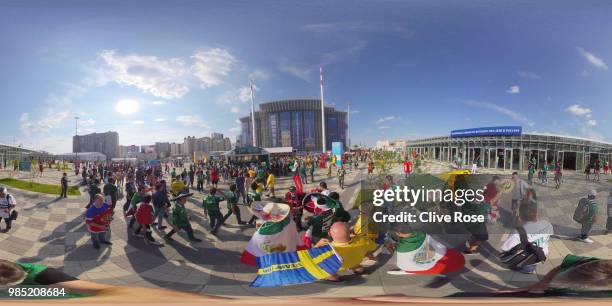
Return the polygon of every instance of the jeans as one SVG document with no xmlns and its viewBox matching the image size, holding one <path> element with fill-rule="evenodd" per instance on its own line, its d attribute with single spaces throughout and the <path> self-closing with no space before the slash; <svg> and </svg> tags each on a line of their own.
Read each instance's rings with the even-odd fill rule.
<svg viewBox="0 0 612 306">
<path fill-rule="evenodd" d="M 106 232 L 101 232 L 95 233 L 91 232 L 91 240 L 94 246 L 94 247 L 98 248 L 100 247 L 100 243 L 108 243 L 110 239 L 110 231 L 105 231 Z M 108 241 L 106 236 L 107 232 L 108 232 Z"/>
<path fill-rule="evenodd" d="M 184 226 L 178 226 L 176 227 L 180 230 L 185 230 L 187 234 L 189 239 L 192 240 L 196 239 L 194 235 L 194 232 L 192 228 L 190 223 L 186 223 L 188 224 Z M 170 238 L 170 237 L 176 233 L 176 232 L 173 228 L 171 231 L 166 234 L 166 237 Z"/>
<path fill-rule="evenodd" d="M 153 217 L 154 223 L 156 219 L 157 221 L 157 228 L 160 229 L 163 224 L 163 219 L 167 219 L 165 220 L 168 221 L 168 219 L 165 212 L 166 212 L 164 207 L 154 207 L 154 213 Z"/>
<path fill-rule="evenodd" d="M 218 210 L 209 210 L 208 212 L 211 230 L 211 232 L 217 232 L 220 227 L 223 223 L 224 222 L 224 218 L 220 211 Z"/>
<path fill-rule="evenodd" d="M 60 197 L 65 197 L 63 198 L 67 197 L 67 192 L 68 186 L 62 186 L 61 188 L 61 192 Z"/>
<path fill-rule="evenodd" d="M 236 219 L 239 224 L 244 222 L 241 219 L 241 214 L 238 205 L 234 204 L 233 204 L 231 209 L 223 216 L 223 223 L 233 214 L 235 214 L 236 218 Z"/>
<path fill-rule="evenodd" d="M 535 269 L 536 271 L 536 265 L 534 264 L 532 265 L 528 265 L 523 267 L 517 270 L 520 272 L 525 273 L 532 273 Z"/>
<path fill-rule="evenodd" d="M 588 238 L 588 235 L 591 230 L 591 229 L 593 225 L 592 223 L 583 223 L 581 228 L 580 235 L 580 239 L 584 239 Z"/>
<path fill-rule="evenodd" d="M 243 200 L 243 204 L 246 204 L 247 202 L 246 193 L 244 189 L 244 187 L 240 188 L 237 188 L 237 191 L 236 191 L 238 199 L 240 199 L 241 196 Z"/>
</svg>

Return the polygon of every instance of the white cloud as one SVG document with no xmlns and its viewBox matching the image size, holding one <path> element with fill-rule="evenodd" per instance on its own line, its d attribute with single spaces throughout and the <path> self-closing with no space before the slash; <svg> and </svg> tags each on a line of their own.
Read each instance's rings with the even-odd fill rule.
<svg viewBox="0 0 612 306">
<path fill-rule="evenodd" d="M 207 128 L 209 128 L 209 126 L 203 122 L 203 121 L 199 116 L 191 115 L 181 115 L 176 118 L 176 121 L 184 125 L 189 126 L 197 126 Z"/>
<path fill-rule="evenodd" d="M 78 122 L 79 126 L 86 127 L 90 127 L 94 125 L 95 125 L 95 120 L 93 118 L 90 118 L 86 119 L 80 119 Z"/>
<path fill-rule="evenodd" d="M 270 78 L 272 76 L 271 75 L 268 71 L 261 69 L 257 69 L 250 73 L 249 72 L 248 78 L 255 81 L 266 80 Z"/>
<path fill-rule="evenodd" d="M 235 135 L 241 132 L 241 128 L 240 126 L 236 126 L 234 127 L 233 127 L 228 130 L 230 133 L 231 134 Z"/>
<path fill-rule="evenodd" d="M 20 126 L 21 130 L 24 134 L 29 135 L 34 132 L 46 132 L 53 128 L 57 127 L 61 123 L 68 117 L 70 111 L 60 111 L 58 112 L 51 108 L 48 108 L 46 112 L 40 115 L 38 120 L 32 120 L 29 113 L 23 113 L 20 117 Z"/>
<path fill-rule="evenodd" d="M 158 101 L 153 101 L 152 104 L 155 105 L 165 105 L 166 103 L 165 101 L 157 100 Z"/>
<path fill-rule="evenodd" d="M 140 120 L 135 120 L 130 122 L 133 124 L 136 125 L 141 125 L 145 123 L 144 121 Z"/>
<path fill-rule="evenodd" d="M 565 111 L 573 115 L 578 116 L 584 116 L 590 118 L 592 112 L 591 109 L 584 107 L 578 104 L 574 104 L 565 109 Z"/>
<path fill-rule="evenodd" d="M 581 55 L 593 66 L 599 69 L 606 70 L 608 69 L 608 67 L 604 60 L 596 56 L 592 53 L 580 47 L 577 48 Z"/>
<path fill-rule="evenodd" d="M 529 126 L 533 126 L 535 124 L 524 115 L 509 109 L 508 108 L 491 103 L 469 101 L 467 104 L 470 106 L 482 108 L 489 109 L 507 116 L 517 121 L 523 122 Z"/>
<path fill-rule="evenodd" d="M 396 119 L 396 117 L 394 116 L 385 116 L 387 117 L 382 117 L 376 120 L 376 124 L 380 125 L 381 124 Z"/>
<path fill-rule="evenodd" d="M 227 103 L 229 104 L 237 102 L 250 102 L 251 98 L 251 91 L 249 85 L 244 87 L 229 90 L 222 94 L 219 99 L 222 103 Z M 261 90 L 255 85 L 253 85 L 255 92 Z"/>
<path fill-rule="evenodd" d="M 352 110 L 351 109 L 350 114 L 359 114 L 360 112 L 360 110 Z"/>
<path fill-rule="evenodd" d="M 223 78 L 227 76 L 231 70 L 232 65 L 237 61 L 226 49 L 215 48 L 207 51 L 201 51 L 192 56 L 194 63 L 191 67 L 192 74 L 201 81 L 201 87 L 206 88 L 212 87 L 220 84 Z"/>
<path fill-rule="evenodd" d="M 518 76 L 519 76 L 523 78 L 534 79 L 541 79 L 541 77 L 535 73 L 526 71 L 519 71 L 517 72 Z"/>
<path fill-rule="evenodd" d="M 167 120 L 164 118 L 155 118 L 154 121 L 157 122 L 164 122 Z"/>
<path fill-rule="evenodd" d="M 414 36 L 414 31 L 407 28 L 401 24 L 389 22 L 379 23 L 358 21 L 360 22 L 345 21 L 347 22 L 322 23 L 314 24 L 308 24 L 300 27 L 301 30 L 308 31 L 315 34 L 328 36 L 333 35 L 333 37 L 337 37 L 342 34 L 343 38 L 347 33 L 354 33 L 377 32 L 394 34 L 404 38 L 410 38 Z"/>
<path fill-rule="evenodd" d="M 238 107 L 234 107 L 236 106 L 232 107 L 231 106 L 230 112 L 234 113 L 238 113 L 240 112 L 240 108 Z"/>
<path fill-rule="evenodd" d="M 106 65 L 104 72 L 103 70 L 105 81 L 112 81 L 118 84 L 128 86 L 133 86 L 148 94 L 158 97 L 170 99 L 181 98 L 189 91 L 188 87 L 180 83 L 180 78 L 185 72 L 184 64 L 182 60 L 177 58 L 172 58 L 168 60 L 159 59 L 155 56 L 134 54 L 120 55 L 114 50 L 104 50 L 99 55 Z M 103 86 L 104 81 L 98 83 Z"/>
<path fill-rule="evenodd" d="M 278 69 L 281 71 L 303 80 L 307 82 L 312 82 L 312 75 L 313 69 L 311 68 L 303 67 L 299 65 L 289 63 L 287 59 L 281 59 L 278 65 Z"/>
<path fill-rule="evenodd" d="M 585 125 L 589 127 L 593 127 L 597 125 L 597 121 L 593 119 L 588 119 L 590 120 L 585 121 Z"/>
<path fill-rule="evenodd" d="M 510 94 L 516 94 L 520 93 L 520 89 L 519 86 L 513 85 L 515 86 L 511 86 L 506 92 Z"/>
<path fill-rule="evenodd" d="M 389 126 L 378 126 L 378 129 L 388 129 L 391 127 Z"/>
<path fill-rule="evenodd" d="M 346 48 L 332 51 L 323 54 L 323 63 L 328 64 L 341 59 L 354 55 L 362 50 L 366 47 L 366 41 L 359 41 L 351 46 Z"/>
</svg>

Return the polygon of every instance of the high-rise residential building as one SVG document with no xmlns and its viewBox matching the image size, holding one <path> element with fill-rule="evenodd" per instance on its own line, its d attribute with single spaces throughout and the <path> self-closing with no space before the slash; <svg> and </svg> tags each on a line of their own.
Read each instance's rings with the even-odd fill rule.
<svg viewBox="0 0 612 306">
<path fill-rule="evenodd" d="M 183 154 L 191 156 L 195 150 L 196 137 L 194 136 L 188 136 L 184 138 L 183 147 Z"/>
<path fill-rule="evenodd" d="M 171 150 L 170 143 L 168 142 L 157 142 L 155 143 L 156 151 L 157 153 L 159 158 L 163 158 L 168 157 L 171 155 Z"/>
<path fill-rule="evenodd" d="M 110 131 L 103 133 L 95 133 L 84 135 L 79 135 L 73 136 L 73 153 L 90 152 L 97 152 L 105 154 L 108 159 L 119 157 L 119 136 L 117 132 Z"/>
<path fill-rule="evenodd" d="M 223 139 L 223 134 L 221 133 L 211 133 L 211 138 L 216 139 Z"/>
<path fill-rule="evenodd" d="M 183 144 L 179 143 L 171 143 L 170 146 L 170 155 L 173 156 L 178 156 L 185 155 L 183 151 Z"/>
<path fill-rule="evenodd" d="M 322 132 L 321 99 L 290 99 L 263 103 L 259 104 L 259 111 L 255 111 L 256 146 L 265 147 L 292 147 L 299 151 L 320 151 L 322 146 Z M 325 121 L 326 149 L 330 151 L 332 142 L 342 142 L 346 149 L 347 141 L 347 113 L 331 107 L 325 107 Z M 240 118 L 242 131 L 241 145 L 253 145 L 251 116 Z"/>
</svg>

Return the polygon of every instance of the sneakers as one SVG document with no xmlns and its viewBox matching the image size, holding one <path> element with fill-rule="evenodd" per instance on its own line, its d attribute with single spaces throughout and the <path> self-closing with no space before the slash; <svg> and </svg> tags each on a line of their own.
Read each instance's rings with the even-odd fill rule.
<svg viewBox="0 0 612 306">
<path fill-rule="evenodd" d="M 477 251 L 468 249 L 466 249 L 461 252 L 465 255 L 477 255 L 478 253 Z"/>
<path fill-rule="evenodd" d="M 393 270 L 387 271 L 387 274 L 392 275 L 411 275 L 415 273 L 412 273 L 401 270 L 397 269 L 399 270 Z"/>
<path fill-rule="evenodd" d="M 594 243 L 595 242 L 591 239 L 587 237 L 588 238 L 581 239 L 583 238 L 579 238 L 579 240 L 585 243 L 590 244 Z"/>
</svg>

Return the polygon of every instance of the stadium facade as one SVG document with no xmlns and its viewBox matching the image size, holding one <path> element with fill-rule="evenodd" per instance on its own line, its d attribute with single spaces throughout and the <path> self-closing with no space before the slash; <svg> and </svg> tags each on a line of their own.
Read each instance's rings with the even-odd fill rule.
<svg viewBox="0 0 612 306">
<path fill-rule="evenodd" d="M 466 166 L 471 165 L 475 159 L 479 159 L 480 166 L 487 168 L 494 168 L 512 170 L 526 170 L 530 159 L 535 156 L 537 163 L 537 167 L 541 168 L 545 163 L 552 164 L 560 161 L 564 170 L 583 170 L 586 166 L 598 160 L 603 164 L 612 160 L 612 143 L 597 140 L 561 135 L 533 133 L 522 133 L 522 127 L 513 127 L 490 127 L 460 130 L 452 131 L 450 136 L 435 137 L 415 140 L 408 143 L 407 148 L 428 158 L 446 162 L 457 162 Z"/>
<path fill-rule="evenodd" d="M 259 104 L 259 111 L 255 112 L 256 146 L 269 148 L 278 147 L 291 147 L 295 150 L 303 152 L 320 151 L 322 146 L 321 117 L 321 99 L 291 99 L 268 102 Z M 332 142 L 340 142 L 347 146 L 347 113 L 331 107 L 325 107 L 325 120 L 326 146 L 327 150 L 331 150 Z M 241 136 L 240 143 L 244 146 L 253 146 L 251 116 L 241 117 Z"/>
<path fill-rule="evenodd" d="M 53 160 L 53 155 L 45 152 L 36 151 L 23 148 L 16 146 L 10 145 L 0 144 L 0 169 L 12 168 L 14 161 L 21 162 L 25 161 L 42 160 Z"/>
</svg>

